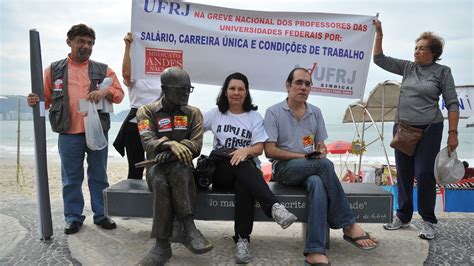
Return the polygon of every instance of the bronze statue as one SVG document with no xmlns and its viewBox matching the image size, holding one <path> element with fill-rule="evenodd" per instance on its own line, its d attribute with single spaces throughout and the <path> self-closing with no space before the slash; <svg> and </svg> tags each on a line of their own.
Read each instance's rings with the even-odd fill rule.
<svg viewBox="0 0 474 266">
<path fill-rule="evenodd" d="M 146 178 L 149 188 L 153 193 L 153 222 L 151 236 L 156 239 L 156 243 L 148 253 L 138 264 L 143 265 L 162 265 L 172 256 L 170 241 L 173 229 L 173 218 L 176 216 L 183 226 L 184 237 L 183 244 L 193 253 L 200 254 L 210 251 L 213 247 L 209 240 L 204 237 L 194 224 L 195 186 L 192 171 L 192 159 L 200 154 L 203 138 L 202 115 L 199 109 L 188 105 L 189 94 L 193 91 L 188 74 L 182 68 L 172 67 L 165 70 L 161 77 L 163 97 L 155 102 L 141 107 L 137 113 L 137 118 L 140 137 L 148 159 L 152 159 L 157 163 L 147 169 Z"/>
</svg>

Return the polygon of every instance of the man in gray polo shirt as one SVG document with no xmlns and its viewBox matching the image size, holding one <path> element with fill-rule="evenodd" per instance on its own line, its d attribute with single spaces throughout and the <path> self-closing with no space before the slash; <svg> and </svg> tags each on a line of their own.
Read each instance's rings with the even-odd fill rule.
<svg viewBox="0 0 474 266">
<path fill-rule="evenodd" d="M 290 73 L 286 82 L 286 89 L 289 95 L 284 101 L 268 108 L 265 115 L 264 125 L 269 138 L 265 145 L 265 155 L 274 160 L 273 165 L 274 174 L 273 178 L 282 185 L 295 186 L 305 186 L 308 196 L 308 223 L 304 251 L 306 257 L 305 264 L 312 265 L 318 263 L 328 263 L 328 259 L 325 254 L 326 223 L 333 229 L 343 229 L 344 239 L 362 249 L 375 249 L 378 245 L 378 240 L 368 235 L 356 222 L 340 182 L 335 172 L 333 163 L 325 157 L 326 149 L 324 141 L 328 137 L 321 111 L 318 107 L 312 105 L 307 102 L 311 86 L 311 76 L 307 69 L 301 68 L 295 68 Z"/>
</svg>

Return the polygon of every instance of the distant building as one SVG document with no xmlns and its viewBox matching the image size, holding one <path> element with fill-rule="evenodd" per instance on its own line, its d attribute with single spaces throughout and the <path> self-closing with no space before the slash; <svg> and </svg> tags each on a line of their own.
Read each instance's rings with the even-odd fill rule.
<svg viewBox="0 0 474 266">
<path fill-rule="evenodd" d="M 8 111 L 6 114 L 6 119 L 4 120 L 16 120 L 17 118 L 17 112 L 15 111 Z"/>
<path fill-rule="evenodd" d="M 9 120 L 18 120 L 18 112 L 16 111 L 9 111 L 5 113 L 0 113 L 0 120 L 8 121 Z M 32 120 L 33 118 L 33 114 L 31 113 L 20 112 L 20 120 Z"/>
<path fill-rule="evenodd" d="M 20 119 L 23 120 L 32 120 L 33 118 L 33 117 L 32 113 L 22 113 L 24 112 L 20 113 Z"/>
</svg>

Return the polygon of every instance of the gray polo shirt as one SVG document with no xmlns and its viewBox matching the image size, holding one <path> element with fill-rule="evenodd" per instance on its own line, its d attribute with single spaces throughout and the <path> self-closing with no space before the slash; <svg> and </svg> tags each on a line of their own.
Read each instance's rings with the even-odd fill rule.
<svg viewBox="0 0 474 266">
<path fill-rule="evenodd" d="M 289 107 L 286 98 L 285 100 L 272 106 L 266 110 L 264 122 L 265 130 L 268 136 L 268 142 L 276 142 L 276 147 L 288 151 L 300 153 L 308 153 L 314 150 L 314 144 L 327 139 L 327 133 L 323 117 L 320 109 L 313 105 L 306 103 L 306 111 L 300 121 L 297 120 L 293 112 Z"/>
</svg>

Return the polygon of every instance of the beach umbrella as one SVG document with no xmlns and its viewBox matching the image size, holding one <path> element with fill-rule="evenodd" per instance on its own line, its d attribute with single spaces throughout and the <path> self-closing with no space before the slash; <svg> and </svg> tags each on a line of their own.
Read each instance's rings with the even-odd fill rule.
<svg viewBox="0 0 474 266">
<path fill-rule="evenodd" d="M 332 154 L 343 154 L 348 153 L 346 152 L 352 153 L 352 144 L 351 142 L 341 141 L 335 141 L 326 145 L 327 151 Z"/>
<path fill-rule="evenodd" d="M 339 154 L 340 164 L 339 162 L 340 172 L 339 176 L 342 177 L 343 170 L 342 161 L 342 154 L 351 153 L 352 153 L 352 142 L 342 141 L 335 141 L 326 145 L 327 151 L 328 153 L 335 154 Z"/>
</svg>

